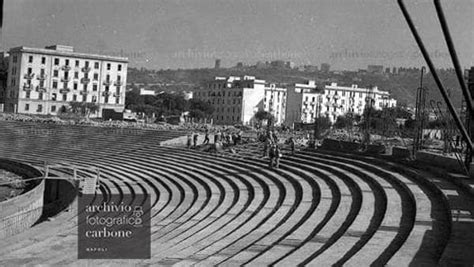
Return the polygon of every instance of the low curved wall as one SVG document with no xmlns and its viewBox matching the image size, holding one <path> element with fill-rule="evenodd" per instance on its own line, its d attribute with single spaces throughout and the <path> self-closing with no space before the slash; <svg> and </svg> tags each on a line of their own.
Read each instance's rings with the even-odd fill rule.
<svg viewBox="0 0 474 267">
<path fill-rule="evenodd" d="M 461 170 L 461 166 L 457 159 L 453 157 L 447 156 L 437 153 L 435 153 L 427 151 L 418 151 L 416 154 L 416 161 L 424 164 L 431 165 L 444 168 L 446 170 L 454 171 L 458 171 Z"/>
<path fill-rule="evenodd" d="M 43 179 L 30 182 L 26 188 L 27 192 L 5 201 L 0 202 L 0 239 L 19 233 L 31 227 L 41 217 L 43 209 L 43 202 L 45 183 Z M 24 178 L 32 178 L 42 176 L 42 173 L 38 170 L 28 165 L 9 160 L 0 159 L 0 168 L 21 176 Z"/>
<path fill-rule="evenodd" d="M 324 139 L 320 148 L 325 150 L 338 151 L 353 152 L 357 152 L 362 148 L 362 144 L 360 143 L 346 141 L 342 141 L 333 139 Z M 381 145 L 373 144 L 370 145 L 369 144 L 364 152 L 364 153 L 371 154 L 381 154 L 385 152 L 385 146 Z"/>
<path fill-rule="evenodd" d="M 399 147 L 397 146 L 392 148 L 392 157 L 400 159 L 410 158 L 411 156 L 411 152 L 408 148 L 404 147 Z"/>
</svg>

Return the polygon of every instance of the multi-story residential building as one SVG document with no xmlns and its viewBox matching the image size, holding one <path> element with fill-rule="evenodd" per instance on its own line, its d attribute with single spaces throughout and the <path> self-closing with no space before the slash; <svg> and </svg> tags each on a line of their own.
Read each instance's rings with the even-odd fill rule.
<svg viewBox="0 0 474 267">
<path fill-rule="evenodd" d="M 214 124 L 229 125 L 240 124 L 249 125 L 256 123 L 255 114 L 260 110 L 265 110 L 270 112 L 275 116 L 277 125 L 283 121 L 285 117 L 286 89 L 277 87 L 275 84 L 266 85 L 264 80 L 257 79 L 252 76 L 237 77 L 232 76 L 228 77 L 217 77 L 212 81 L 206 84 L 204 87 L 196 89 L 193 95 L 194 98 L 206 101 L 216 108 L 212 116 Z"/>
<path fill-rule="evenodd" d="M 273 84 L 267 84 L 264 89 L 265 91 L 263 102 L 264 102 L 263 109 L 273 115 L 274 119 L 275 117 L 274 125 L 280 125 L 285 122 L 286 114 L 287 90 L 286 88 L 281 87 L 277 87 L 277 85 L 272 83 Z"/>
<path fill-rule="evenodd" d="M 322 95 L 321 97 L 322 90 L 318 90 L 315 81 L 309 81 L 305 84 L 296 83 L 288 86 L 288 93 L 285 124 L 292 126 L 296 122 L 301 123 L 312 123 L 318 115 L 321 103 Z"/>
<path fill-rule="evenodd" d="M 99 110 L 91 117 L 101 117 L 103 109 L 113 109 L 119 112 L 123 112 L 125 101 L 125 90 L 128 60 L 126 58 L 80 53 L 74 52 L 73 47 L 58 45 L 42 48 L 17 47 L 10 49 L 9 54 L 8 75 L 5 102 L 5 111 L 10 112 L 32 114 L 50 114 L 55 115 L 69 108 L 69 103 L 74 101 L 79 102 L 93 103 L 97 104 Z"/>
<path fill-rule="evenodd" d="M 362 115 L 367 104 L 372 103 L 372 108 L 379 109 L 390 107 L 395 107 L 397 103 L 396 99 L 390 98 L 389 92 L 385 91 L 380 91 L 377 87 L 367 88 L 360 88 L 356 85 L 352 85 L 351 87 L 338 86 L 336 82 L 330 85 L 326 85 L 324 91 L 322 102 L 321 114 L 328 117 L 333 124 L 336 121 L 337 117 L 345 114 L 349 112 L 355 114 Z"/>
<path fill-rule="evenodd" d="M 7 79 L 8 61 L 8 54 L 4 52 L 3 52 L 1 53 L 0 54 L 0 112 L 3 112 L 6 94 Z"/>
<path fill-rule="evenodd" d="M 252 76 L 236 77 L 231 76 L 227 78 L 219 77 L 195 91 L 193 97 L 207 102 L 214 106 L 215 111 L 212 117 L 215 124 L 232 125 L 237 124 L 250 125 L 255 122 L 255 114 L 260 110 L 269 111 L 275 118 L 275 125 L 283 124 L 291 126 L 295 123 L 313 123 L 317 117 L 328 117 L 332 124 L 336 121 L 338 117 L 350 113 L 362 115 L 368 102 L 376 109 L 396 106 L 396 100 L 391 98 L 389 92 L 380 90 L 376 87 L 368 88 L 358 88 L 356 84 L 350 87 L 338 86 L 336 82 L 319 89 L 313 80 L 303 84 L 297 83 L 288 86 L 287 88 L 273 84 L 265 84 L 265 80 L 259 80 Z"/>
</svg>

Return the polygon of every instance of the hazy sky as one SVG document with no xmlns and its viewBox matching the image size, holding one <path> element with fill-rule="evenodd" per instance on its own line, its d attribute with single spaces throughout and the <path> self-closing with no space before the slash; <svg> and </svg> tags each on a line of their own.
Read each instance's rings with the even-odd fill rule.
<svg viewBox="0 0 474 267">
<path fill-rule="evenodd" d="M 237 62 L 252 63 L 259 61 L 282 59 L 294 62 L 298 65 L 307 64 L 319 65 L 324 62 L 330 63 L 332 69 L 351 69 L 364 68 L 369 64 L 381 64 L 385 66 L 420 66 L 424 62 L 395 0 L 88 0 L 5 0 L 3 33 L 0 49 L 5 50 L 17 46 L 43 47 L 52 44 L 74 45 L 76 51 L 128 56 L 132 66 L 160 69 L 173 68 L 212 67 L 216 58 L 220 58 L 223 66 L 234 66 Z M 474 0 L 441 0 L 463 68 L 474 64 Z M 435 11 L 432 0 L 404 0 L 437 66 L 442 67 L 452 66 Z"/>
</svg>

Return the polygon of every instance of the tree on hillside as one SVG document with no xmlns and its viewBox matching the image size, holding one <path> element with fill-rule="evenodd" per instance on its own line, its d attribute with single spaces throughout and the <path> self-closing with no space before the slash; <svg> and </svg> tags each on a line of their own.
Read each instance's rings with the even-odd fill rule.
<svg viewBox="0 0 474 267">
<path fill-rule="evenodd" d="M 259 110 L 256 114 L 255 112 L 255 119 L 259 120 L 257 121 L 269 120 L 273 119 L 273 115 L 268 112 L 263 110 Z"/>
<path fill-rule="evenodd" d="M 331 123 L 328 117 L 326 116 L 322 116 L 315 119 L 315 130 L 314 135 L 315 139 L 321 139 L 323 133 L 329 129 L 330 129 L 331 125 Z"/>
<path fill-rule="evenodd" d="M 84 113 L 86 117 L 88 117 L 92 114 L 95 114 L 98 110 L 99 112 L 99 106 L 95 103 L 89 103 L 85 102 L 83 106 L 84 106 Z"/>
<path fill-rule="evenodd" d="M 207 102 L 197 99 L 190 99 L 188 104 L 189 106 L 190 116 L 191 118 L 204 119 L 210 118 L 213 113 L 215 109 L 212 105 Z"/>
<path fill-rule="evenodd" d="M 352 128 L 352 127 L 354 123 L 354 119 L 352 115 L 353 114 L 348 113 L 347 114 L 340 116 L 338 116 L 334 125 L 335 128 L 340 129 Z"/>
<path fill-rule="evenodd" d="M 96 103 L 84 102 L 71 101 L 70 103 L 69 101 L 69 112 L 75 114 L 88 117 L 92 114 L 96 113 L 99 109 L 99 107 Z M 67 113 L 68 111 L 61 108 L 61 112 L 63 113 Z"/>
<path fill-rule="evenodd" d="M 262 126 L 263 121 L 267 121 L 267 126 L 271 127 L 272 126 L 273 126 L 274 119 L 275 119 L 273 115 L 272 114 L 268 112 L 263 110 L 259 110 L 254 116 L 257 121 L 259 122 L 260 126 Z"/>
<path fill-rule="evenodd" d="M 81 109 L 82 103 L 82 102 L 73 101 L 69 103 L 70 107 L 70 111 L 73 113 L 77 114 L 81 112 L 82 108 Z"/>
<path fill-rule="evenodd" d="M 158 110 L 159 115 L 169 116 L 170 115 L 181 115 L 184 111 L 188 110 L 188 104 L 183 95 L 179 94 L 167 93 L 166 92 L 156 96 L 153 105 L 157 107 L 157 112 Z"/>
<path fill-rule="evenodd" d="M 126 92 L 125 104 L 126 108 L 129 108 L 129 106 L 142 104 L 144 103 L 144 99 L 143 96 L 140 95 L 140 93 L 138 89 L 134 90 L 133 90 Z"/>
</svg>

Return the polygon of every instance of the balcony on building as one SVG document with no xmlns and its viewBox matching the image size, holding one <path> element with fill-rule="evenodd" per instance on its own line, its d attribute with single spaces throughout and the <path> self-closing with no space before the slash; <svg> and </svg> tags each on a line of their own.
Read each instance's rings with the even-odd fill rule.
<svg viewBox="0 0 474 267">
<path fill-rule="evenodd" d="M 88 78 L 81 78 L 80 82 L 84 84 L 88 84 L 90 81 L 90 79 Z"/>
<path fill-rule="evenodd" d="M 38 85 L 36 88 L 36 92 L 43 92 L 43 93 L 47 91 L 47 89 L 43 86 Z"/>
<path fill-rule="evenodd" d="M 112 82 L 111 80 L 105 80 L 103 83 L 103 85 L 108 86 L 110 86 Z"/>
<path fill-rule="evenodd" d="M 45 80 L 47 76 L 46 74 L 39 74 L 41 75 L 37 76 L 37 79 L 40 80 Z"/>
<path fill-rule="evenodd" d="M 123 84 L 123 82 L 121 81 L 115 81 L 114 84 L 116 86 L 122 86 Z"/>
<path fill-rule="evenodd" d="M 92 69 L 89 67 L 84 67 L 80 69 L 82 70 L 81 71 L 86 73 L 90 71 Z"/>
<path fill-rule="evenodd" d="M 61 82 L 69 82 L 70 80 L 70 78 L 68 77 L 62 77 L 61 80 Z"/>
<path fill-rule="evenodd" d="M 30 84 L 26 84 L 26 82 L 23 86 L 23 90 L 26 91 L 30 91 L 34 88 L 31 87 L 34 87 Z"/>
<path fill-rule="evenodd" d="M 35 74 L 33 73 L 26 73 L 24 76 L 25 79 L 33 79 Z"/>
<path fill-rule="evenodd" d="M 112 93 L 109 91 L 104 91 L 103 93 L 102 91 L 102 96 L 110 96 Z"/>
<path fill-rule="evenodd" d="M 86 95 L 90 93 L 86 90 L 84 90 L 80 91 L 81 96 L 82 95 Z"/>
<path fill-rule="evenodd" d="M 65 65 L 60 68 L 64 71 L 70 71 L 71 69 L 72 68 L 68 65 Z"/>
<path fill-rule="evenodd" d="M 63 88 L 58 91 L 62 94 L 68 93 L 72 90 L 69 88 Z"/>
</svg>

